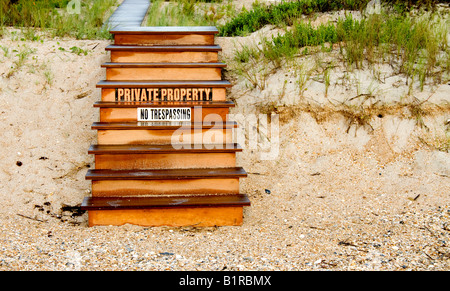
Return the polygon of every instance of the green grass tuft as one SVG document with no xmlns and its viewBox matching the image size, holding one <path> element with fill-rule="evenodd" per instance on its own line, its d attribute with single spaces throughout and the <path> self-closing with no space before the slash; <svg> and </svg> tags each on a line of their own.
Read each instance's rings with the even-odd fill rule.
<svg viewBox="0 0 450 291">
<path fill-rule="evenodd" d="M 412 81 L 418 79 L 422 90 L 426 81 L 431 78 L 437 83 L 441 83 L 444 76 L 449 75 L 449 64 L 450 50 L 448 46 L 449 18 L 444 18 L 433 12 L 425 12 L 420 17 L 394 13 L 374 14 L 355 20 L 351 14 L 338 20 L 337 24 L 329 23 L 314 27 L 309 23 L 300 22 L 293 25 L 292 29 L 286 30 L 284 34 L 279 34 L 269 39 L 262 39 L 262 50 L 252 50 L 252 54 L 248 54 L 249 48 L 244 48 L 248 51 L 237 52 L 237 58 L 246 61 L 251 55 L 254 59 L 256 53 L 258 58 L 263 56 L 278 67 L 285 58 L 289 58 L 308 51 L 308 48 L 321 46 L 323 51 L 329 51 L 334 44 L 339 45 L 340 51 L 345 64 L 349 67 L 363 68 L 365 64 L 388 63 L 394 68 L 398 74 L 403 74 Z"/>
<path fill-rule="evenodd" d="M 19 0 L 15 1 L 7 0 L 0 0 L 0 25 L 2 28 L 8 26 L 18 27 L 39 28 L 49 32 L 54 36 L 72 36 L 78 39 L 105 39 L 112 38 L 108 30 L 103 24 L 112 12 L 117 3 L 117 0 L 104 0 L 100 1 L 94 0 L 80 0 L 81 5 L 79 14 L 75 13 L 71 14 L 66 10 L 70 0 Z"/>
<path fill-rule="evenodd" d="M 232 17 L 234 10 L 231 1 L 223 2 L 225 1 L 188 0 L 172 1 L 154 0 L 152 3 L 148 13 L 146 26 L 214 26 L 223 19 Z"/>
</svg>

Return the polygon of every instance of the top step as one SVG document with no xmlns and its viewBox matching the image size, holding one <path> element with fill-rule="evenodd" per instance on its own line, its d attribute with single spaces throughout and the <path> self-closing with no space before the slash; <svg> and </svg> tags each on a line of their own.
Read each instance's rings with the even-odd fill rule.
<svg viewBox="0 0 450 291">
<path fill-rule="evenodd" d="M 119 27 L 110 31 L 110 33 L 114 34 L 114 43 L 117 45 L 145 45 L 149 46 L 154 45 L 214 45 L 214 36 L 218 33 L 218 29 L 213 26 L 158 26 L 156 27 Z"/>
<path fill-rule="evenodd" d="M 123 34 L 160 35 L 168 34 L 179 35 L 197 34 L 210 35 L 218 34 L 218 29 L 214 26 L 142 26 L 136 27 L 133 26 L 129 27 L 118 27 L 110 31 L 110 33 L 115 34 Z"/>
</svg>

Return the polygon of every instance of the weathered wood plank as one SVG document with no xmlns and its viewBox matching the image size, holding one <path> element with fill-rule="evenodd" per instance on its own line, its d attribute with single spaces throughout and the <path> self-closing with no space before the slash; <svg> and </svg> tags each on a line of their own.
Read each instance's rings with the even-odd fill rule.
<svg viewBox="0 0 450 291">
<path fill-rule="evenodd" d="M 236 157 L 235 152 L 202 152 L 198 153 L 192 152 L 174 152 L 170 153 L 135 154 L 95 154 L 95 169 L 127 169 L 131 170 L 148 169 L 174 169 L 197 168 L 219 168 L 236 167 Z"/>
<path fill-rule="evenodd" d="M 182 152 L 187 153 L 195 152 L 196 153 L 209 153 L 213 152 L 217 153 L 222 152 L 238 152 L 242 151 L 242 147 L 239 144 L 235 143 L 233 144 L 224 144 L 219 147 L 218 146 L 212 148 L 205 144 L 200 144 L 196 145 L 192 144 L 182 145 L 181 148 L 168 144 L 140 145 L 91 145 L 88 151 L 89 154 L 125 154 L 158 153 L 178 153 Z"/>
<path fill-rule="evenodd" d="M 211 35 L 218 34 L 218 29 L 214 26 L 142 26 L 140 27 L 118 27 L 109 31 L 113 34 L 132 35 L 183 35 L 198 34 Z"/>
<path fill-rule="evenodd" d="M 218 178 L 241 177 L 245 177 L 248 175 L 242 167 L 231 167 L 233 168 L 199 169 L 172 169 L 150 170 L 107 170 L 89 169 L 86 175 L 86 180 L 148 180 L 171 179 L 185 179 L 208 178 Z"/>
<path fill-rule="evenodd" d="M 250 202 L 246 194 L 234 194 L 232 195 L 201 195 L 179 196 L 165 196 L 129 197 L 120 198 L 118 197 L 85 197 L 81 206 L 82 210 L 104 210 L 127 209 L 159 208 L 173 207 L 177 208 L 188 207 L 200 207 L 223 206 L 249 206 Z"/>
<path fill-rule="evenodd" d="M 88 211 L 88 220 L 89 226 L 111 225 L 118 226 L 126 224 L 130 224 L 151 227 L 165 226 L 176 227 L 190 226 L 201 227 L 226 226 L 240 226 L 243 222 L 243 206 L 218 206 L 216 207 L 197 207 L 175 208 L 161 208 L 139 209 L 99 210 L 92 210 Z"/>
<path fill-rule="evenodd" d="M 141 179 L 133 180 L 129 179 L 123 180 L 92 180 L 92 197 L 114 197 L 158 195 L 203 194 L 207 195 L 224 194 L 239 194 L 239 178 L 235 177 L 219 178 L 182 178 L 160 179 L 153 179 L 145 180 Z"/>
</svg>

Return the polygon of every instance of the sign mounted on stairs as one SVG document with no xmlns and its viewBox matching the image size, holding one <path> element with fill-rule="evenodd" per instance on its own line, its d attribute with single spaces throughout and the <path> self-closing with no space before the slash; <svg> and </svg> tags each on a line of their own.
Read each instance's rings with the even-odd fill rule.
<svg viewBox="0 0 450 291">
<path fill-rule="evenodd" d="M 185 101 L 212 101 L 212 88 L 117 88 L 115 91 L 115 101 L 126 102 L 142 102 L 157 101 L 162 102 Z"/>
<path fill-rule="evenodd" d="M 142 107 L 137 109 L 137 120 L 140 121 L 191 121 L 191 108 L 181 108 L 183 107 L 175 108 L 162 107 L 158 108 L 148 108 Z"/>
<path fill-rule="evenodd" d="M 208 226 L 239 225 L 243 224 L 243 207 L 251 205 L 248 196 L 239 192 L 239 180 L 248 176 L 244 169 L 236 166 L 236 154 L 243 149 L 232 141 L 231 130 L 237 126 L 235 122 L 227 120 L 227 114 L 234 103 L 226 100 L 226 90 L 232 84 L 222 79 L 222 70 L 226 65 L 218 61 L 218 52 L 222 49 L 214 43 L 214 36 L 219 31 L 214 27 L 132 27 L 113 29 L 114 43 L 106 48 L 111 53 L 111 61 L 102 65 L 106 71 L 106 80 L 100 81 L 96 86 L 102 90 L 101 99 L 93 105 L 100 110 L 100 120 L 92 125 L 92 129 L 97 131 L 97 144 L 91 146 L 88 153 L 95 156 L 95 168 L 88 171 L 86 178 L 92 182 L 92 195 L 84 199 L 81 208 L 88 211 L 89 225 L 120 225 L 128 223 L 146 226 Z M 205 142 L 205 137 L 213 132 L 219 138 Z M 173 136 L 181 132 L 186 139 L 178 140 Z M 190 143 L 201 140 L 194 145 Z"/>
</svg>

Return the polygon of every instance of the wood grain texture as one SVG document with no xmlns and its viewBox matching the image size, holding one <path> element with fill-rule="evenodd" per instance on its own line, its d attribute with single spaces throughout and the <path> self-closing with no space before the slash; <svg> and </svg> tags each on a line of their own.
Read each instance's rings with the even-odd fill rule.
<svg viewBox="0 0 450 291">
<path fill-rule="evenodd" d="M 160 35 L 164 36 L 169 35 L 192 35 L 190 34 L 213 35 L 219 32 L 216 26 L 212 26 L 140 26 L 138 27 L 118 27 L 110 30 L 110 34 L 121 35 L 156 35 Z"/>
<path fill-rule="evenodd" d="M 145 226 L 210 226 L 241 225 L 243 221 L 243 207 L 250 206 L 250 202 L 246 194 L 237 194 L 235 195 L 167 196 L 129 197 L 86 197 L 82 203 L 81 208 L 88 211 L 89 221 L 89 226 L 102 225 L 122 225 L 127 223 Z"/>
<path fill-rule="evenodd" d="M 165 62 L 169 63 L 186 62 L 209 63 L 213 63 L 218 61 L 218 52 L 151 52 L 133 51 L 129 52 L 125 51 L 111 51 L 111 62 L 147 62 L 152 63 Z"/>
<path fill-rule="evenodd" d="M 150 129 L 146 128 L 140 129 L 133 129 L 131 128 L 126 130 L 120 129 L 97 129 L 97 143 L 104 145 L 117 145 L 124 144 L 129 145 L 133 144 L 137 145 L 154 144 L 161 144 L 165 143 L 170 144 L 199 143 L 220 143 L 231 143 L 233 139 L 233 128 L 225 128 L 221 127 L 217 128 L 197 128 L 193 129 L 188 127 L 180 127 L 176 129 Z"/>
<path fill-rule="evenodd" d="M 175 146 L 170 144 L 138 145 L 90 145 L 88 152 L 90 154 L 147 154 L 151 153 L 155 154 L 166 153 L 231 153 L 242 151 L 242 147 L 236 143 L 231 143 L 229 144 L 212 145 L 202 144 L 189 144 L 179 145 Z"/>
<path fill-rule="evenodd" d="M 203 46 L 145 46 L 115 45 L 111 45 L 105 48 L 108 52 L 110 50 L 111 62 L 135 62 L 139 63 L 142 62 L 159 63 L 163 62 L 170 63 L 181 63 L 185 62 L 202 63 L 218 62 L 218 52 L 222 50 L 219 45 Z"/>
<path fill-rule="evenodd" d="M 217 81 L 222 79 L 221 75 L 222 69 L 227 65 L 223 63 L 142 63 L 118 63 L 108 62 L 101 64 L 102 67 L 106 68 L 106 79 L 115 81 L 120 80 L 181 80 L 208 81 Z"/>
<path fill-rule="evenodd" d="M 237 123 L 234 121 L 218 122 L 214 121 L 206 121 L 204 122 L 125 122 L 121 123 L 117 122 L 113 123 L 105 122 L 94 122 L 91 128 L 97 131 L 97 140 L 98 144 L 139 144 L 167 144 L 194 143 L 215 144 L 232 143 L 233 135 L 233 129 L 237 127 Z"/>
<path fill-rule="evenodd" d="M 214 45 L 214 35 L 204 34 L 165 34 L 161 35 L 155 34 L 138 34 L 138 32 L 129 33 L 131 34 L 114 34 L 114 43 L 118 45 Z"/>
<path fill-rule="evenodd" d="M 201 46 L 199 45 L 194 46 L 180 45 L 175 46 L 159 45 L 149 46 L 127 45 L 110 45 L 105 48 L 105 50 L 110 51 L 115 51 L 138 52 L 218 52 L 222 50 L 220 46 L 218 45 Z"/>
<path fill-rule="evenodd" d="M 236 157 L 234 152 L 226 152 L 222 153 L 218 152 L 190 153 L 179 153 L 176 152 L 172 153 L 137 154 L 95 154 L 95 169 L 126 169 L 130 170 L 151 169 L 175 169 L 198 168 L 219 168 L 236 167 Z"/>
<path fill-rule="evenodd" d="M 248 175 L 242 167 L 231 167 L 233 168 L 191 169 L 177 169 L 147 170 L 143 169 L 139 170 L 107 170 L 89 169 L 86 175 L 86 179 L 91 180 L 153 180 L 176 179 L 199 179 L 203 178 L 208 179 L 245 177 Z"/>
<path fill-rule="evenodd" d="M 135 197 L 85 197 L 80 208 L 83 210 L 105 210 L 128 209 L 140 209 L 176 207 L 205 207 L 222 206 L 226 207 L 239 206 L 250 206 L 250 202 L 246 194 L 240 194 L 232 195 L 229 194 L 225 195 L 190 195 L 168 196 L 157 196 Z"/>
<path fill-rule="evenodd" d="M 246 177 L 246 172 L 241 167 L 232 167 L 234 168 L 184 169 L 136 170 L 89 170 L 85 178 L 92 181 L 92 197 L 106 196 L 108 197 L 115 196 L 159 195 L 182 194 L 239 194 L 239 178 Z"/>
<path fill-rule="evenodd" d="M 182 208 L 163 208 L 141 209 L 111 210 L 92 210 L 88 211 L 88 216 L 89 226 L 111 225 L 118 226 L 128 224 L 151 227 L 164 226 L 176 227 L 191 226 L 201 227 L 224 226 L 238 226 L 243 224 L 243 207 L 222 207 L 204 207 Z"/>
<path fill-rule="evenodd" d="M 164 81 L 151 81 L 147 80 L 137 81 L 126 81 L 122 80 L 116 81 L 100 80 L 96 85 L 97 88 L 116 88 L 120 87 L 135 88 L 148 88 L 146 87 L 154 88 L 158 88 L 189 87 L 201 87 L 224 88 L 231 88 L 231 83 L 225 80 L 207 81 L 202 80 L 196 81 L 191 80 L 177 81 L 170 80 Z"/>
<path fill-rule="evenodd" d="M 194 80 L 221 80 L 221 68 L 213 67 L 204 67 L 200 68 L 188 67 L 173 68 L 161 67 L 125 67 L 123 68 L 106 68 L 106 79 L 109 80 L 187 80 L 185 79 Z"/>
<path fill-rule="evenodd" d="M 239 194 L 239 178 L 196 178 L 190 179 L 176 178 L 178 179 L 134 180 L 92 180 L 92 197 L 121 197 L 147 195 L 168 195 L 191 194 Z"/>
</svg>

